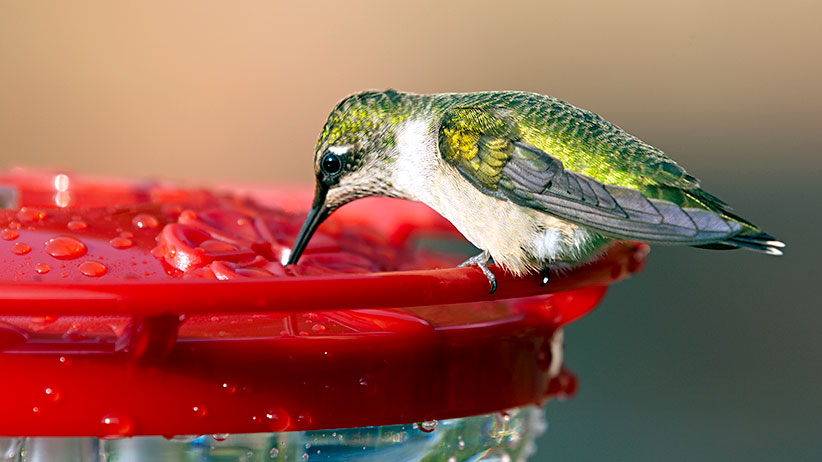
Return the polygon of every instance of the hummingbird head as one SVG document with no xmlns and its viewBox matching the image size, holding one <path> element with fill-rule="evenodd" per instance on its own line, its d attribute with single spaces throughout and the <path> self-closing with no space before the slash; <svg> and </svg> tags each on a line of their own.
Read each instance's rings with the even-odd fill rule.
<svg viewBox="0 0 822 462">
<path fill-rule="evenodd" d="M 350 96 L 339 103 L 329 116 L 317 143 L 314 159 L 314 171 L 316 179 L 315 197 L 310 210 L 292 248 L 287 264 L 296 263 L 319 225 L 335 210 L 345 204 L 359 198 L 374 196 L 396 197 L 398 193 L 393 187 L 390 180 L 393 161 L 396 157 L 393 129 L 401 119 L 402 95 L 392 90 L 380 92 L 365 92 Z"/>
</svg>

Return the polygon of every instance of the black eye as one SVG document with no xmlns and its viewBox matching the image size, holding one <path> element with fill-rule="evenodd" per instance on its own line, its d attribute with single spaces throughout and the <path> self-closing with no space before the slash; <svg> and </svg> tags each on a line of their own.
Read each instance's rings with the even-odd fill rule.
<svg viewBox="0 0 822 462">
<path fill-rule="evenodd" d="M 334 175 L 340 172 L 342 167 L 342 162 L 338 155 L 333 153 L 329 153 L 324 156 L 321 162 L 321 167 L 324 173 L 330 175 Z"/>
</svg>

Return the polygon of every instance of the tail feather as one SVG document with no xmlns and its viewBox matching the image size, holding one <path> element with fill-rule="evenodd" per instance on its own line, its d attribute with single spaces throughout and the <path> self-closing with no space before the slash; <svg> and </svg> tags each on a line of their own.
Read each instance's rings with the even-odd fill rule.
<svg viewBox="0 0 822 462">
<path fill-rule="evenodd" d="M 721 242 L 699 246 L 696 247 L 718 250 L 727 250 L 740 248 L 744 248 L 772 255 L 779 256 L 784 254 L 782 250 L 787 245 L 768 234 L 760 232 L 753 234 L 739 234 L 731 237 Z"/>
<path fill-rule="evenodd" d="M 764 233 L 759 233 L 755 234 L 739 234 L 728 239 L 727 242 L 740 247 L 762 252 L 772 255 L 783 255 L 782 249 L 787 245 L 768 234 Z"/>
</svg>

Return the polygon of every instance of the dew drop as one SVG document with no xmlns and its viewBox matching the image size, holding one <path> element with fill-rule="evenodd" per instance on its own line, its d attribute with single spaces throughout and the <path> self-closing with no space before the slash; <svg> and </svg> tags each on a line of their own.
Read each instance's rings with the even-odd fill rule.
<svg viewBox="0 0 822 462">
<path fill-rule="evenodd" d="M 110 245 L 116 249 L 124 249 L 129 248 L 133 246 L 133 241 L 127 238 L 123 237 L 115 237 L 109 241 Z"/>
<path fill-rule="evenodd" d="M 307 461 L 309 459 L 309 455 L 306 453 L 304 453 L 301 458 L 302 458 L 302 461 Z"/>
<path fill-rule="evenodd" d="M 453 456 L 451 457 L 446 461 L 449 462 L 455 462 L 457 461 L 456 457 Z"/>
<path fill-rule="evenodd" d="M 86 254 L 87 248 L 82 242 L 75 238 L 68 236 L 59 236 L 48 240 L 45 244 L 45 249 L 48 254 L 55 258 L 65 260 L 78 258 Z"/>
<path fill-rule="evenodd" d="M 314 324 L 312 327 L 312 331 L 316 333 L 320 333 L 326 331 L 326 326 L 322 324 Z"/>
<path fill-rule="evenodd" d="M 278 448 L 275 447 L 270 450 L 269 454 L 271 458 L 277 458 L 279 454 L 279 452 Z"/>
<path fill-rule="evenodd" d="M 86 276 L 91 277 L 100 277 L 106 274 L 108 270 L 106 266 L 101 263 L 92 261 L 87 261 L 80 264 L 78 268 L 81 273 Z"/>
<path fill-rule="evenodd" d="M 24 255 L 30 252 L 31 251 L 31 247 L 30 246 L 26 244 L 21 242 L 16 242 L 12 247 L 12 252 L 15 254 L 20 255 Z"/>
<path fill-rule="evenodd" d="M 216 434 L 213 434 L 212 437 L 215 441 L 221 442 L 226 440 L 227 438 L 228 440 L 229 434 L 227 433 L 220 433 Z"/>
<path fill-rule="evenodd" d="M 81 220 L 72 220 L 67 223 L 67 228 L 72 231 L 79 231 L 87 229 L 88 226 L 87 223 Z"/>
<path fill-rule="evenodd" d="M 19 237 L 19 232 L 16 232 L 18 231 L 11 229 L 7 228 L 0 231 L 0 238 L 1 238 L 8 241 L 13 240 Z"/>
<path fill-rule="evenodd" d="M 35 271 L 39 274 L 45 274 L 49 272 L 50 271 L 50 267 L 46 264 L 40 263 L 35 266 Z"/>
<path fill-rule="evenodd" d="M 202 418 L 207 416 L 208 412 L 207 413 L 207 408 L 204 406 L 194 406 L 193 405 L 192 410 L 196 416 Z"/>
<path fill-rule="evenodd" d="M 458 443 L 458 448 L 461 450 L 465 449 L 465 445 L 466 445 L 465 441 L 460 437 Z"/>
<path fill-rule="evenodd" d="M 428 433 L 433 432 L 436 428 L 438 424 L 437 420 L 432 420 L 430 421 L 425 421 L 420 423 L 419 425 L 419 429 L 424 432 Z"/>
<path fill-rule="evenodd" d="M 156 218 L 152 216 L 147 214 L 142 213 L 135 216 L 132 220 L 132 224 L 139 229 L 150 229 L 155 228 L 159 226 L 159 222 Z"/>
</svg>

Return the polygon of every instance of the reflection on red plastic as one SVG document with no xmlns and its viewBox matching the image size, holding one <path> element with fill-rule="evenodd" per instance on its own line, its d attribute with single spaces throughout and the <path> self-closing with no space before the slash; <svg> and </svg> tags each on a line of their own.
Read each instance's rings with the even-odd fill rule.
<svg viewBox="0 0 822 462">
<path fill-rule="evenodd" d="M 65 181 L 72 201 L 65 207 L 54 207 L 54 174 L 16 170 L 0 177 L 1 183 L 18 187 L 23 209 L 0 211 L 0 227 L 20 234 L 0 244 L 0 335 L 0 369 L 17 379 L 0 382 L 0 434 L 120 437 L 135 435 L 209 434 L 353 427 L 443 419 L 500 410 L 573 394 L 577 381 L 564 370 L 555 378 L 551 344 L 556 329 L 586 314 L 600 301 L 608 284 L 641 269 L 648 246 L 631 242 L 614 247 L 601 260 L 555 277 L 541 288 L 537 276 L 520 278 L 498 272 L 499 291 L 489 296 L 485 277 L 477 268 L 453 268 L 459 257 L 417 251 L 412 244 L 415 236 L 459 237 L 450 225 L 424 206 L 408 202 L 363 200 L 344 207 L 321 226 L 299 265 L 284 268 L 281 262 L 301 224 L 311 194 L 306 190 L 254 190 L 254 201 L 233 195 L 154 184 L 73 176 Z M 35 243 L 29 254 L 14 255 L 14 244 Z"/>
</svg>

